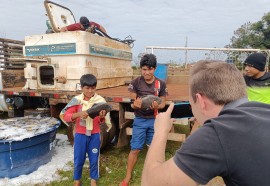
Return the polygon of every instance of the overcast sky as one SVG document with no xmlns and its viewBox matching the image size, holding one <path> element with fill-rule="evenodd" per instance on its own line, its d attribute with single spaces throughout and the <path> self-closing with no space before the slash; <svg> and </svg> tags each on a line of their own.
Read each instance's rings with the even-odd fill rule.
<svg viewBox="0 0 270 186">
<path fill-rule="evenodd" d="M 188 47 L 223 47 L 229 43 L 234 31 L 247 21 L 256 22 L 261 19 L 263 15 L 269 11 L 269 0 L 184 0 L 102 0 L 98 1 L 86 0 L 54 0 L 53 2 L 57 3 L 69 8 L 75 15 L 76 21 L 81 16 L 86 16 L 91 20 L 99 23 L 104 26 L 111 37 L 115 37 L 123 39 L 130 34 L 136 40 L 135 45 L 132 50 L 135 57 L 140 53 L 144 52 L 145 46 L 153 45 L 160 46 L 174 46 L 181 47 L 185 46 L 187 36 Z M 46 12 L 42 0 L 10 0 L 0 3 L 0 10 L 1 14 L 0 19 L 0 37 L 23 40 L 25 35 L 42 34 L 46 31 Z"/>
</svg>

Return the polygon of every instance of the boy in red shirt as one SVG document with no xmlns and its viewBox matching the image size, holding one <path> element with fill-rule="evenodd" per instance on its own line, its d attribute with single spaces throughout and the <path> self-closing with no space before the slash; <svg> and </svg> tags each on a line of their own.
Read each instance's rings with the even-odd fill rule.
<svg viewBox="0 0 270 186">
<path fill-rule="evenodd" d="M 83 166 L 86 158 L 86 153 L 88 154 L 90 165 L 90 170 L 91 186 L 96 186 L 96 181 L 99 177 L 99 165 L 100 143 L 100 124 L 105 122 L 108 126 L 109 130 L 111 126 L 110 117 L 105 110 L 101 110 L 98 116 L 93 119 L 90 118 L 86 110 L 92 107 L 95 103 L 99 103 L 106 102 L 104 98 L 96 94 L 96 90 L 97 80 L 95 76 L 91 74 L 84 74 L 80 79 L 81 86 L 82 90 L 82 94 L 74 97 L 60 113 L 60 117 L 64 123 L 68 123 L 75 122 L 74 150 L 74 186 L 79 186 L 82 173 Z"/>
</svg>

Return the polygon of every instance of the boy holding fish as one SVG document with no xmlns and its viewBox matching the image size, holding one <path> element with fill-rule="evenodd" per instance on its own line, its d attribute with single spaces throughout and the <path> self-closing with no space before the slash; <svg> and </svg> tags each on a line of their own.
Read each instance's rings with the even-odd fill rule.
<svg viewBox="0 0 270 186">
<path fill-rule="evenodd" d="M 135 118 L 134 117 L 132 137 L 130 144 L 131 144 L 131 150 L 128 157 L 126 177 L 123 180 L 120 185 L 123 186 L 127 186 L 131 178 L 133 169 L 135 166 L 139 152 L 142 150 L 145 143 L 148 147 L 150 145 L 153 137 L 154 131 L 154 125 L 155 117 L 157 114 L 158 109 L 161 109 L 165 107 L 167 92 L 167 88 L 165 82 L 161 80 L 154 76 L 154 72 L 157 66 L 157 62 L 155 54 L 145 54 L 141 59 L 140 64 L 141 76 L 131 81 L 128 89 L 131 93 L 131 97 L 135 100 L 131 106 L 134 110 Z"/>
<path fill-rule="evenodd" d="M 111 127 L 110 117 L 108 113 L 111 107 L 105 107 L 101 110 L 99 112 L 98 116 L 94 115 L 95 117 L 91 118 L 89 114 L 89 110 L 94 107 L 95 104 L 106 103 L 105 99 L 96 93 L 97 80 L 95 76 L 91 74 L 85 74 L 80 78 L 80 82 L 82 90 L 82 94 L 74 97 L 60 113 L 60 117 L 64 123 L 70 123 L 75 122 L 74 151 L 74 186 L 78 186 L 81 185 L 80 180 L 81 179 L 83 166 L 85 162 L 87 152 L 90 164 L 90 170 L 91 186 L 96 186 L 96 182 L 99 177 L 99 166 L 100 144 L 101 143 L 100 136 L 100 124 L 105 123 L 108 125 L 108 131 Z"/>
</svg>

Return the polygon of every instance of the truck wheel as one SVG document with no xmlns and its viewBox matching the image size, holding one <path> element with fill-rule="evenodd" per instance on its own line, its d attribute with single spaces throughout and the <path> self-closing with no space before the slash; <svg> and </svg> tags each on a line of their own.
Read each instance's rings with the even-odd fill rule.
<svg viewBox="0 0 270 186">
<path fill-rule="evenodd" d="M 109 132 L 109 143 L 115 144 L 117 143 L 120 130 L 119 127 L 119 112 L 117 111 L 111 111 L 110 113 L 112 126 L 111 130 Z"/>
<path fill-rule="evenodd" d="M 109 136 L 107 130 L 106 132 L 107 127 L 106 124 L 101 124 L 100 127 L 100 132 L 101 144 L 100 149 L 102 150 L 108 143 L 108 138 Z"/>
<path fill-rule="evenodd" d="M 74 142 L 74 135 L 73 131 L 74 129 L 74 125 L 69 125 L 71 126 L 67 127 L 67 135 L 68 139 L 72 146 L 73 146 Z"/>
<path fill-rule="evenodd" d="M 112 127 L 109 131 L 109 132 L 106 131 L 107 127 L 106 124 L 102 124 L 100 127 L 101 131 L 100 133 L 101 137 L 101 149 L 103 149 L 107 145 L 112 142 L 112 140 L 116 138 L 117 134 L 116 136 L 117 127 L 119 128 L 118 125 L 118 120 L 119 122 L 118 115 L 118 111 L 112 111 L 110 112 Z"/>
</svg>

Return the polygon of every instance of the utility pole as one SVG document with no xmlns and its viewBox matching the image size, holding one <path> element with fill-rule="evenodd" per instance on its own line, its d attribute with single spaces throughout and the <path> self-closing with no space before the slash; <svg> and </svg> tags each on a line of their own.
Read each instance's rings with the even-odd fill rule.
<svg viewBox="0 0 270 186">
<path fill-rule="evenodd" d="M 187 49 L 185 51 L 185 69 L 187 69 Z M 186 49 L 187 47 L 188 37 L 186 35 L 186 40 L 185 45 Z"/>
</svg>

